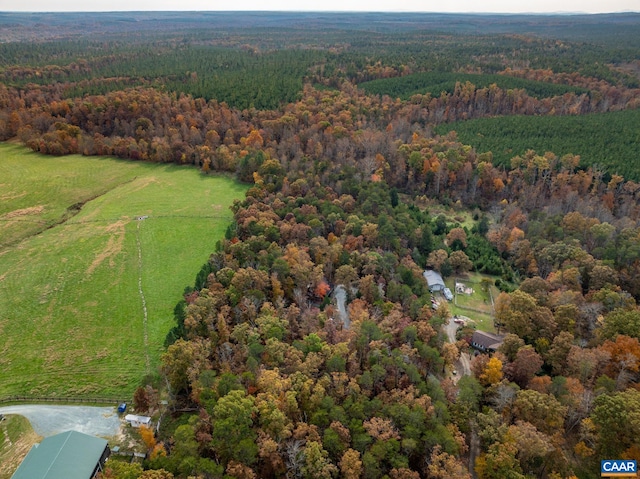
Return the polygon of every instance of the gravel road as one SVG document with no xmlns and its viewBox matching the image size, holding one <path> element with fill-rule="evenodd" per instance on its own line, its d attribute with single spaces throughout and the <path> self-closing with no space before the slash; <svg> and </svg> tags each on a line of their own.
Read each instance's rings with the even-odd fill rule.
<svg viewBox="0 0 640 479">
<path fill-rule="evenodd" d="M 335 292 L 334 294 L 336 299 L 339 312 L 345 328 L 347 331 L 350 327 L 350 319 L 346 307 L 347 295 L 347 291 L 343 285 L 339 285 L 335 287 Z"/>
<path fill-rule="evenodd" d="M 456 366 L 460 372 L 464 375 L 471 375 L 470 362 L 469 356 L 462 352 Z M 448 339 L 450 343 L 456 343 L 455 335 L 458 328 L 458 324 L 454 322 L 453 318 L 449 318 L 448 324 L 444 326 Z M 454 378 L 455 383 L 459 379 L 460 375 Z"/>
<path fill-rule="evenodd" d="M 0 407 L 0 414 L 14 414 L 26 417 L 37 434 L 46 437 L 70 430 L 103 437 L 109 437 L 118 434 L 120 427 L 120 420 L 114 408 L 110 407 L 39 405 L 18 405 L 12 406 Z"/>
</svg>

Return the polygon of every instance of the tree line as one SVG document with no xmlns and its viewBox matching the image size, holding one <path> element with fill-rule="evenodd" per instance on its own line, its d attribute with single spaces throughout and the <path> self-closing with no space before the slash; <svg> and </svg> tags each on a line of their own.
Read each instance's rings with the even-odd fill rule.
<svg viewBox="0 0 640 479">
<path fill-rule="evenodd" d="M 524 79 L 507 75 L 471 74 L 440 72 L 429 72 L 408 75 L 394 78 L 373 80 L 368 82 L 361 83 L 360 87 L 370 94 L 387 95 L 407 100 L 416 94 L 428 94 L 437 97 L 443 92 L 451 94 L 464 83 L 468 82 L 479 88 L 486 88 L 493 84 L 504 90 L 524 90 L 528 96 L 539 99 L 560 96 L 566 93 L 574 93 L 578 95 L 589 92 L 579 87 Z"/>
</svg>

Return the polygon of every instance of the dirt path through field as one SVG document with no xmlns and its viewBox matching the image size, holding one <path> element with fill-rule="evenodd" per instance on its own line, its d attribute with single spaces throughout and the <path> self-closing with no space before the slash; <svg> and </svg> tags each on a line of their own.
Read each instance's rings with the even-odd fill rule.
<svg viewBox="0 0 640 479">
<path fill-rule="evenodd" d="M 142 305 L 143 313 L 143 326 L 144 344 L 145 362 L 147 375 L 151 372 L 151 369 L 149 353 L 148 324 L 148 312 L 144 292 L 142 286 L 142 273 L 143 269 L 142 254 L 142 250 L 140 238 L 140 226 L 143 220 L 147 219 L 147 217 L 139 217 L 138 219 L 136 231 L 136 240 L 138 255 L 138 290 Z"/>
</svg>

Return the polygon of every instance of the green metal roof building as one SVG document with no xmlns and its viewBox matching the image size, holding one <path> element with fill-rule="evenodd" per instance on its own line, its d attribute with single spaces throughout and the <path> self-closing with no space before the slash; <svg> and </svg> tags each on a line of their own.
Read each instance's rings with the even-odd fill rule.
<svg viewBox="0 0 640 479">
<path fill-rule="evenodd" d="M 104 464 L 110 453 L 107 440 L 74 431 L 69 431 L 46 438 L 39 444 L 34 445 L 13 475 L 11 479 L 93 479 L 97 473 L 102 470 Z"/>
</svg>

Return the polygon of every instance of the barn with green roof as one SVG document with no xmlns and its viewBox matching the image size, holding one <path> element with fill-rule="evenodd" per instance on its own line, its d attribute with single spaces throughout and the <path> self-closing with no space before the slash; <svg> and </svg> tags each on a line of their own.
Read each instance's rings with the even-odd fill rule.
<svg viewBox="0 0 640 479">
<path fill-rule="evenodd" d="M 35 444 L 11 478 L 14 479 L 93 479 L 102 469 L 110 453 L 107 440 L 75 431 L 68 431 L 43 439 L 40 444 Z"/>
</svg>

